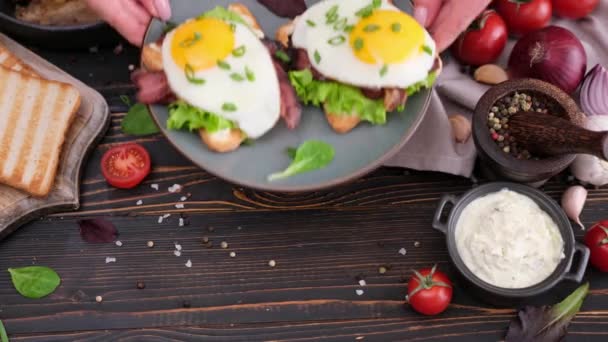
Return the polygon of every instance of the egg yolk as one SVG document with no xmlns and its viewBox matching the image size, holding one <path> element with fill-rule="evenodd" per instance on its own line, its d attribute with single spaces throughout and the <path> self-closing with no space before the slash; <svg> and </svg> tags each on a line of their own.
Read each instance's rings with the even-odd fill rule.
<svg viewBox="0 0 608 342">
<path fill-rule="evenodd" d="M 235 39 L 233 31 L 230 25 L 224 21 L 213 18 L 202 18 L 204 19 L 193 20 L 186 23 L 175 29 L 171 45 L 171 54 L 176 64 L 180 67 L 185 69 L 187 64 L 194 71 L 198 71 L 208 69 L 216 66 L 218 61 L 225 59 L 234 50 Z"/>
<path fill-rule="evenodd" d="M 381 63 L 388 64 L 401 62 L 420 52 L 425 41 L 425 36 L 423 28 L 416 22 L 414 18 L 400 11 L 388 10 L 376 10 L 369 16 L 360 20 L 351 31 L 349 41 L 356 57 L 363 62 L 370 64 L 376 64 Z"/>
</svg>

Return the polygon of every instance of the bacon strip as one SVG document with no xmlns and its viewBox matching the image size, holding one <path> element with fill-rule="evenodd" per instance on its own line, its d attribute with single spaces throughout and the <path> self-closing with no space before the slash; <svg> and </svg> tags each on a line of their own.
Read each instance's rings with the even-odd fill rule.
<svg viewBox="0 0 608 342">
<path fill-rule="evenodd" d="M 273 61 L 274 66 L 278 76 L 281 100 L 281 108 L 280 115 L 284 120 L 288 129 L 295 129 L 299 124 L 301 117 L 301 105 L 298 100 L 296 93 L 289 80 L 287 74 L 278 61 Z"/>
<path fill-rule="evenodd" d="M 136 86 L 138 90 L 137 97 L 138 102 L 146 104 L 168 104 L 176 100 L 176 97 L 170 89 L 166 75 L 162 71 L 154 72 L 146 71 L 139 69 L 132 73 L 131 78 L 132 81 Z"/>
</svg>

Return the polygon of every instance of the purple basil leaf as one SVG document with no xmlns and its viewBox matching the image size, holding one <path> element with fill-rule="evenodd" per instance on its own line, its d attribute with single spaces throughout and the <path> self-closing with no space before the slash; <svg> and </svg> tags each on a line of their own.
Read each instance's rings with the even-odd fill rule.
<svg viewBox="0 0 608 342">
<path fill-rule="evenodd" d="M 307 8 L 306 4 L 304 0 L 258 0 L 259 4 L 260 3 L 276 15 L 281 17 L 288 18 L 292 19 L 301 14 L 305 12 Z"/>
<path fill-rule="evenodd" d="M 115 226 L 110 222 L 104 219 L 90 219 L 88 220 L 82 220 L 78 221 L 80 228 L 80 234 L 82 239 L 87 242 L 92 243 L 109 243 L 114 241 L 118 237 L 118 232 Z"/>
</svg>

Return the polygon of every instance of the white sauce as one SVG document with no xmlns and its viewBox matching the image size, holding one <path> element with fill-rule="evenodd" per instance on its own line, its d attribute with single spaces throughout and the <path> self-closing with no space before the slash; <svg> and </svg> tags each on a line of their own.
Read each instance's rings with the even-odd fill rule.
<svg viewBox="0 0 608 342">
<path fill-rule="evenodd" d="M 525 288 L 540 283 L 550 275 L 564 257 L 564 243 L 557 225 L 554 220 L 531 199 L 514 191 L 505 189 L 476 199 L 465 207 L 457 223 L 455 234 L 457 250 L 468 269 L 483 281 L 501 288 Z"/>
</svg>

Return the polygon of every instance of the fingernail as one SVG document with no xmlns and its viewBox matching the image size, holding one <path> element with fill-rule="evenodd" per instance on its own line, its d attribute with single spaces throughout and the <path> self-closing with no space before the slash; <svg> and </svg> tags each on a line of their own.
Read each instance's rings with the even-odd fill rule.
<svg viewBox="0 0 608 342">
<path fill-rule="evenodd" d="M 163 21 L 167 21 L 171 16 L 171 10 L 170 5 L 168 0 L 154 0 L 154 5 L 157 11 L 159 16 Z"/>
<path fill-rule="evenodd" d="M 415 9 L 414 13 L 414 17 L 419 23 L 425 27 L 426 27 L 427 24 L 428 12 L 427 8 L 421 6 L 417 6 Z"/>
</svg>

